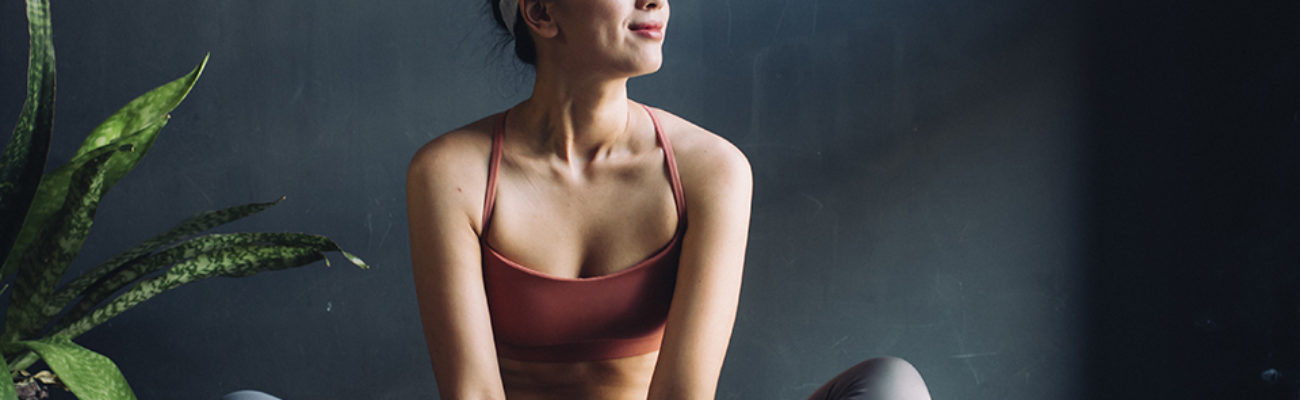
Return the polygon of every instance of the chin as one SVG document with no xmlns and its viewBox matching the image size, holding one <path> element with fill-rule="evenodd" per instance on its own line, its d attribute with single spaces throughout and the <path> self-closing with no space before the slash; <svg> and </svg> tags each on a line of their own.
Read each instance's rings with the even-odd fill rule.
<svg viewBox="0 0 1300 400">
<path fill-rule="evenodd" d="M 652 74 L 659 71 L 661 67 L 661 62 L 656 62 L 651 65 L 648 65 L 636 74 L 633 76 L 642 76 Z"/>
<path fill-rule="evenodd" d="M 641 59 L 636 61 L 629 69 L 632 73 L 632 77 L 647 75 L 657 72 L 661 69 L 663 60 L 661 55 L 656 55 L 654 56 Z"/>
<path fill-rule="evenodd" d="M 660 70 L 663 62 L 662 54 L 657 52 L 653 53 L 645 53 L 617 58 L 612 58 L 603 62 L 588 62 L 573 66 L 574 70 L 586 69 L 595 73 L 612 78 L 631 78 L 651 74 Z"/>
</svg>

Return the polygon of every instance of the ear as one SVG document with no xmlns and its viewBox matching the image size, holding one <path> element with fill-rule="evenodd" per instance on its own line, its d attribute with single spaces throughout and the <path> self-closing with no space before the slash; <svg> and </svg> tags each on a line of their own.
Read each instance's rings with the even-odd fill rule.
<svg viewBox="0 0 1300 400">
<path fill-rule="evenodd" d="M 558 28 L 549 11 L 551 1 L 545 0 L 520 0 L 521 15 L 527 25 L 539 36 L 543 38 L 551 38 L 558 35 Z"/>
</svg>

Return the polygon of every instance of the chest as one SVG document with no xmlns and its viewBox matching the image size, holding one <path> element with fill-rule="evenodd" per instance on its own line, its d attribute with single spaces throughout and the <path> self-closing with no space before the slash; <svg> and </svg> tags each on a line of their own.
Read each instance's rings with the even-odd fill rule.
<svg viewBox="0 0 1300 400">
<path fill-rule="evenodd" d="M 566 278 L 589 277 L 614 273 L 640 262 L 665 246 L 676 232 L 678 220 L 675 199 L 666 174 L 650 165 L 598 173 L 579 181 L 562 179 L 524 170 L 504 168 L 497 183 L 497 193 L 487 241 L 495 249 L 512 260 L 542 274 Z"/>
</svg>

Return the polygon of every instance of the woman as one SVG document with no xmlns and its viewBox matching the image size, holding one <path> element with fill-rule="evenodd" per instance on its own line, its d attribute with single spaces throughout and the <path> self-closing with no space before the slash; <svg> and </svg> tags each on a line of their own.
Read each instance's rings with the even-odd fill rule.
<svg viewBox="0 0 1300 400">
<path fill-rule="evenodd" d="M 516 40 L 516 54 L 537 68 L 533 96 L 508 110 L 447 133 L 418 149 L 409 167 L 407 184 L 413 269 L 426 337 L 442 399 L 712 399 L 737 311 L 753 181 L 748 162 L 739 150 L 720 137 L 674 115 L 627 99 L 626 80 L 658 70 L 670 11 L 666 0 L 489 0 L 498 21 Z M 826 392 L 897 386 L 924 387 L 914 369 L 901 360 L 886 358 L 865 362 L 822 389 Z"/>
</svg>

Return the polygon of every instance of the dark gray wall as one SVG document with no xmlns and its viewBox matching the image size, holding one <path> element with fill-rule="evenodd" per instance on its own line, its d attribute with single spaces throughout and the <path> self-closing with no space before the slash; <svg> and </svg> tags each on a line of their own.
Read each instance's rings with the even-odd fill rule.
<svg viewBox="0 0 1300 400">
<path fill-rule="evenodd" d="M 1147 183 L 1182 176 L 1174 170 L 1128 175 L 1176 160 L 1209 172 L 1219 148 L 1210 140 L 1166 154 L 1164 144 L 1211 110 L 1164 105 L 1156 120 L 1136 112 L 1188 93 L 1178 89 L 1216 77 L 1198 43 L 1215 39 L 1209 34 L 1182 36 L 1216 24 L 1257 27 L 1235 40 L 1269 36 L 1260 53 L 1297 43 L 1253 21 L 1269 13 L 1232 15 L 1225 22 L 1179 17 L 1182 2 L 1163 1 L 1141 6 L 1099 5 L 1089 10 L 1071 1 L 676 1 L 663 71 L 631 82 L 632 97 L 679 114 L 730 139 L 750 156 L 757 183 L 743 298 L 718 397 L 724 399 L 800 399 L 843 368 L 869 356 L 902 355 L 919 367 L 937 399 L 1143 398 L 1128 391 L 1179 395 L 1178 386 L 1223 394 L 1228 386 L 1198 374 L 1151 373 L 1219 362 L 1166 357 L 1200 343 L 1172 341 L 1152 351 L 1150 335 L 1186 334 L 1195 317 L 1160 326 L 1157 308 L 1131 307 L 1152 296 L 1177 309 L 1203 286 L 1151 291 L 1167 267 L 1152 267 L 1142 255 L 1150 241 L 1167 252 L 1192 243 L 1229 259 L 1249 246 L 1207 234 L 1190 243 L 1136 235 L 1174 231 L 1188 215 L 1171 212 L 1160 219 L 1132 219 L 1168 205 Z M 51 164 L 64 163 L 87 131 L 135 95 L 182 74 L 211 51 L 209 68 L 144 161 L 107 196 L 76 269 L 88 267 L 198 211 L 289 196 L 283 204 L 224 230 L 303 231 L 328 235 L 376 267 L 362 272 L 341 262 L 238 279 L 212 279 L 166 293 L 77 340 L 115 359 L 141 398 L 212 398 L 239 388 L 258 388 L 290 399 L 433 398 L 437 392 L 418 321 L 410 277 L 402 175 L 412 151 L 438 134 L 509 106 L 528 94 L 529 72 L 507 59 L 481 2 L 222 1 L 55 2 L 53 11 L 59 62 L 59 97 Z M 1227 133 L 1241 141 L 1230 160 L 1250 159 L 1259 146 L 1279 159 L 1236 169 L 1274 183 L 1249 192 L 1259 213 L 1238 228 L 1277 241 L 1254 265 L 1295 268 L 1296 224 L 1293 209 L 1296 164 L 1279 161 L 1296 153 L 1295 55 L 1249 60 L 1271 68 L 1255 85 L 1280 89 L 1261 99 L 1278 125 Z M 0 3 L 0 127 L 11 127 L 21 102 L 25 44 L 20 1 Z M 1238 205 L 1235 192 L 1231 175 L 1174 193 L 1208 209 Z M 1257 273 L 1241 279 L 1238 287 L 1265 287 L 1265 304 L 1287 293 L 1271 274 Z M 1234 369 L 1234 387 L 1248 387 L 1259 370 L 1252 365 Z M 1275 326 L 1285 311 L 1257 311 L 1256 325 Z M 1225 266 L 1186 257 L 1187 270 L 1222 271 Z M 1257 98 L 1247 89 L 1195 105 Z M 1228 354 L 1244 335 L 1222 337 L 1216 354 Z M 1246 289 L 1237 288 L 1205 302 L 1228 304 Z M 1154 272 L 1134 282 L 1117 276 L 1132 270 Z M 1251 348 L 1257 354 L 1295 348 L 1276 345 Z M 1186 53 L 1159 52 L 1185 42 Z M 1221 132 L 1206 127 L 1199 139 Z M 1197 64 L 1197 74 L 1176 73 Z"/>
<path fill-rule="evenodd" d="M 1088 399 L 1300 399 L 1300 25 L 1300 5 L 1293 1 L 1253 1 L 1241 3 L 1161 1 L 1136 2 L 1106 1 L 1098 6 L 1106 11 L 1089 37 L 1090 92 L 1086 263 L 1088 267 L 1086 337 Z"/>
</svg>

